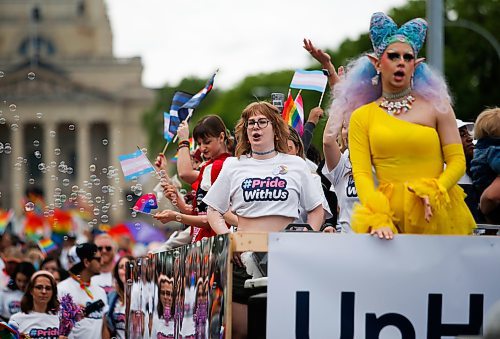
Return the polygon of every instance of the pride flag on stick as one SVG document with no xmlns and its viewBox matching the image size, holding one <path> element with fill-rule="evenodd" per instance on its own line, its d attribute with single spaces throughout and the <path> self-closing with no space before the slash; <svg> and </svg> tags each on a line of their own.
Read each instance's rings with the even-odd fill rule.
<svg viewBox="0 0 500 339">
<path fill-rule="evenodd" d="M 283 108 L 282 116 L 286 123 L 291 126 L 302 136 L 304 131 L 304 114 L 303 101 L 301 95 L 301 91 L 300 89 L 294 101 L 290 93 L 284 105 L 284 110 Z"/>
<path fill-rule="evenodd" d="M 57 250 L 58 247 L 57 246 L 51 239 L 42 239 L 38 241 L 38 245 L 40 249 L 45 255 L 46 256 L 51 252 Z"/>
<path fill-rule="evenodd" d="M 120 162 L 121 167 L 126 181 L 134 180 L 133 179 L 151 172 L 156 172 L 153 166 L 141 149 L 139 149 L 133 153 L 122 155 L 118 157 Z"/>
</svg>

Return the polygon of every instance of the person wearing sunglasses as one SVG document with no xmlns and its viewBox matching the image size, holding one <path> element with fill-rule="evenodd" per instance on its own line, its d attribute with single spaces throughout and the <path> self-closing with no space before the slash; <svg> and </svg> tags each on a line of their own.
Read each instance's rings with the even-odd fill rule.
<svg viewBox="0 0 500 339">
<path fill-rule="evenodd" d="M 465 195 L 457 183 L 465 171 L 465 158 L 447 86 L 442 76 L 433 71 L 417 56 L 425 41 L 427 22 L 420 18 L 413 19 L 399 27 L 390 17 L 380 12 L 372 15 L 369 32 L 374 51 L 355 60 L 348 65 L 345 78 L 336 84 L 330 112 L 335 120 L 332 129 L 338 131 L 344 121 L 349 124 L 348 142 L 354 180 L 360 203 L 354 206 L 350 225 L 356 233 L 369 233 L 382 239 L 392 239 L 396 233 L 424 234 L 471 234 L 476 224 L 464 200 Z M 372 167 L 375 172 L 377 185 L 373 177 Z"/>
<path fill-rule="evenodd" d="M 305 161 L 299 157 L 287 154 L 289 129 L 280 114 L 278 108 L 266 102 L 253 102 L 245 108 L 235 128 L 237 142 L 236 157 L 228 158 L 221 172 L 203 200 L 208 207 L 208 220 L 213 230 L 220 235 L 229 232 L 222 215 L 231 210 L 237 217 L 238 232 L 256 232 L 267 233 L 280 231 L 299 217 L 299 206 L 303 207 L 307 214 L 307 221 L 315 230 L 319 230 L 324 220 L 324 214 L 322 206 L 323 197 L 317 193 L 313 177 Z M 244 338 L 247 334 L 247 325 L 246 320 L 248 299 L 255 291 L 250 292 L 243 287 L 244 281 L 250 278 L 244 266 L 240 266 L 233 271 L 233 338 Z"/>
<path fill-rule="evenodd" d="M 103 325 L 103 321 L 108 308 L 107 297 L 104 289 L 91 281 L 91 278 L 99 274 L 101 269 L 101 257 L 97 246 L 93 243 L 84 243 L 76 246 L 76 250 L 77 262 L 73 265 L 69 271 L 70 277 L 58 284 L 58 297 L 60 301 L 63 296 L 69 294 L 72 298 L 74 303 L 82 307 L 84 310 L 85 317 L 76 323 L 70 333 L 70 338 L 101 338 L 104 332 Z"/>
<path fill-rule="evenodd" d="M 57 287 L 56 282 L 53 276 L 49 271 L 42 270 L 35 273 L 28 284 L 26 291 L 21 300 L 21 312 L 15 314 L 10 318 L 9 325 L 15 326 L 18 330 L 20 334 L 28 336 L 31 338 L 57 338 L 61 339 L 67 337 L 59 336 L 59 319 L 58 314 L 59 306 L 59 302 L 57 298 Z"/>
<path fill-rule="evenodd" d="M 101 266 L 100 273 L 92 278 L 92 283 L 93 283 L 101 287 L 105 290 L 107 295 L 114 290 L 113 283 L 113 279 L 112 272 L 115 265 L 115 261 L 116 251 L 117 246 L 111 236 L 105 233 L 96 236 L 94 241 L 101 256 Z"/>
</svg>

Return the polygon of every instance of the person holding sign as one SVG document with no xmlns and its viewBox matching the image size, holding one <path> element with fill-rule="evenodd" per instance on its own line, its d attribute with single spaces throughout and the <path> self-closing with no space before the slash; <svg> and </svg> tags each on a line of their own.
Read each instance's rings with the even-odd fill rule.
<svg viewBox="0 0 500 339">
<path fill-rule="evenodd" d="M 390 239 L 397 233 L 432 234 L 471 234 L 476 224 L 464 201 L 464 192 L 456 183 L 465 171 L 465 159 L 447 87 L 443 78 L 431 70 L 417 55 L 424 43 L 427 26 L 426 21 L 419 18 L 409 21 L 399 28 L 392 19 L 382 13 L 374 13 L 371 19 L 370 34 L 375 54 L 361 57 L 348 67 L 345 79 L 335 86 L 332 108 L 337 123 L 333 128 L 338 130 L 343 121 L 349 122 L 349 147 L 355 184 L 361 203 L 354 207 L 351 224 L 354 231 L 360 233 L 370 233 L 381 238 Z M 375 187 L 372 171 L 373 166 L 378 183 Z"/>
</svg>

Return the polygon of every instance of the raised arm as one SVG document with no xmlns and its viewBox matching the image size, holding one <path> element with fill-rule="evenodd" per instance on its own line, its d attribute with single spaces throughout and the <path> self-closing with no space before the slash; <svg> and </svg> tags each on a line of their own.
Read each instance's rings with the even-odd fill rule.
<svg viewBox="0 0 500 339">
<path fill-rule="evenodd" d="M 323 150 L 325 158 L 325 164 L 327 167 L 328 172 L 331 172 L 337 165 L 341 157 L 341 153 L 340 148 L 337 142 L 339 131 L 335 131 L 333 128 L 333 120 L 334 120 L 332 115 L 330 115 L 327 121 L 323 135 Z"/>
<path fill-rule="evenodd" d="M 311 55 L 315 59 L 321 64 L 322 68 L 328 70 L 329 73 L 328 80 L 330 87 L 333 89 L 334 86 L 340 79 L 332 62 L 331 61 L 331 57 L 325 52 L 320 49 L 316 48 L 313 44 L 308 38 L 303 40 L 304 45 L 303 48 L 307 50 Z"/>
<path fill-rule="evenodd" d="M 179 126 L 177 131 L 178 141 L 178 150 L 177 171 L 180 178 L 188 184 L 192 184 L 197 178 L 199 174 L 199 171 L 193 169 L 190 153 L 189 140 L 189 127 L 187 121 L 182 121 Z"/>
</svg>

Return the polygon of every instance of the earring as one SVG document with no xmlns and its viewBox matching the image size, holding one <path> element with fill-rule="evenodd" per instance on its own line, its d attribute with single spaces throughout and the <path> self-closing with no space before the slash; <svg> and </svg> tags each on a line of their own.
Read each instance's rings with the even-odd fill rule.
<svg viewBox="0 0 500 339">
<path fill-rule="evenodd" d="M 377 70 L 377 74 L 373 77 L 371 78 L 371 82 L 373 86 L 377 86 L 379 84 L 380 72 L 381 71 Z"/>
<path fill-rule="evenodd" d="M 410 82 L 410 88 L 413 89 L 414 87 L 414 75 L 412 74 Z"/>
</svg>

